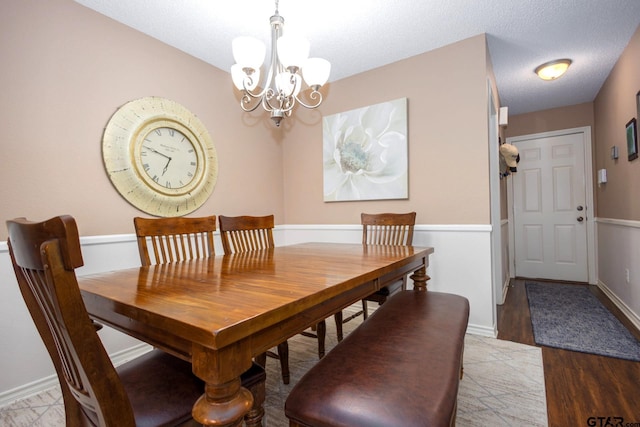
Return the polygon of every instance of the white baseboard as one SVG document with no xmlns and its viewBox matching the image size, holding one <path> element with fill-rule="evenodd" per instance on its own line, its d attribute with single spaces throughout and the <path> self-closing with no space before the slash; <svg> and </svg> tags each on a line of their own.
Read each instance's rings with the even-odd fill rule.
<svg viewBox="0 0 640 427">
<path fill-rule="evenodd" d="M 2 407 L 12 403 L 18 400 L 26 398 L 57 386 L 59 385 L 58 379 L 56 375 L 51 375 L 2 393 L 0 393 L 0 407 Z"/>
<path fill-rule="evenodd" d="M 475 335 L 494 338 L 497 338 L 498 332 L 496 328 L 491 329 L 491 328 L 479 325 L 469 324 L 466 333 L 471 335 Z"/>
<path fill-rule="evenodd" d="M 40 379 L 5 392 L 0 393 L 0 407 L 10 404 L 18 400 L 26 398 L 57 386 L 59 386 L 58 376 L 54 374 Z M 143 343 L 111 355 L 111 360 L 115 367 L 122 364 L 152 350 L 151 346 Z"/>
<path fill-rule="evenodd" d="M 640 331 L 640 319 L 619 297 L 614 294 L 606 284 L 599 280 L 597 285 L 599 289 L 603 291 L 608 298 L 613 302 L 616 307 L 620 309 L 624 316 Z"/>
<path fill-rule="evenodd" d="M 503 287 L 502 292 L 502 300 L 497 302 L 498 305 L 503 305 L 506 300 L 507 295 L 510 283 L 511 278 L 507 276 L 502 286 Z"/>
</svg>

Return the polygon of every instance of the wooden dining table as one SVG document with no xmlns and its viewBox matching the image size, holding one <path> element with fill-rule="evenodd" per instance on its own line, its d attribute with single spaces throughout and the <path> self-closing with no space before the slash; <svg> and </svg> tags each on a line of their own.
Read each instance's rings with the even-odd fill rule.
<svg viewBox="0 0 640 427">
<path fill-rule="evenodd" d="M 120 270 L 84 276 L 78 280 L 89 315 L 100 322 L 191 362 L 194 374 L 206 382 L 203 396 L 194 404 L 193 417 L 204 425 L 229 426 L 241 425 L 244 413 L 251 407 L 252 395 L 240 385 L 240 375 L 251 366 L 252 358 L 310 327 L 404 275 L 411 274 L 416 289 L 425 291 L 428 278 L 426 271 L 433 248 L 406 246 L 367 246 L 360 244 L 305 243 L 243 253 L 219 256 L 188 261 Z"/>
</svg>

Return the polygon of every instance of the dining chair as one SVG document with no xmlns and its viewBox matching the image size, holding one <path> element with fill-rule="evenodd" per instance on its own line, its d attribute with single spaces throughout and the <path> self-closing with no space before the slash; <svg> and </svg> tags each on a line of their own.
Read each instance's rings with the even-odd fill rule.
<svg viewBox="0 0 640 427">
<path fill-rule="evenodd" d="M 217 225 L 215 215 L 204 217 L 172 217 L 152 218 L 134 217 L 134 223 L 141 262 L 144 267 L 155 264 L 168 264 L 193 259 L 204 258 L 215 255 L 213 236 Z M 254 405 L 251 412 L 245 419 L 246 426 L 261 425 L 261 420 L 264 414 L 263 406 L 265 395 L 265 383 L 244 381 L 243 386 L 251 391 L 254 397 Z M 253 364 L 264 371 L 263 365 Z M 246 377 L 251 376 L 248 371 Z"/>
<path fill-rule="evenodd" d="M 58 216 L 42 222 L 32 222 L 22 218 L 7 221 L 9 252 L 19 287 L 30 314 L 50 356 L 59 380 L 64 402 L 66 427 L 102 426 L 117 427 L 150 426 L 197 426 L 191 415 L 194 403 L 204 394 L 204 383 L 193 374 L 191 364 L 159 350 L 152 350 L 115 368 L 110 359 L 86 310 L 78 285 L 75 269 L 82 266 L 83 262 L 76 222 L 71 216 Z M 264 370 L 256 364 L 245 379 L 264 383 L 265 377 Z"/>
<path fill-rule="evenodd" d="M 218 219 L 222 243 L 225 254 L 243 253 L 263 249 L 273 248 L 275 246 L 273 237 L 274 215 L 260 216 L 226 216 L 220 215 Z M 277 346 L 277 354 L 270 351 L 256 359 L 264 366 L 266 355 L 280 360 L 283 382 L 288 385 L 290 378 L 288 359 L 288 342 L 285 341 Z M 326 324 L 324 320 L 315 325 L 316 333 L 305 331 L 300 334 L 305 336 L 318 339 L 318 349 L 319 359 L 324 356 L 325 348 Z"/>
<path fill-rule="evenodd" d="M 363 227 L 363 238 L 362 243 L 365 245 L 384 245 L 407 246 L 412 245 L 416 214 L 416 212 L 408 213 L 389 213 L 373 214 L 361 213 L 361 223 Z M 363 306 L 363 318 L 368 318 L 367 307 L 367 301 L 377 302 L 379 305 L 384 303 L 387 298 L 399 291 L 406 289 L 407 277 L 405 274 L 401 279 L 382 288 L 362 300 Z"/>
<path fill-rule="evenodd" d="M 367 246 L 376 245 L 407 246 L 412 245 L 415 222 L 416 212 L 408 213 L 389 213 L 373 214 L 361 213 L 362 235 L 362 244 Z M 362 310 L 342 321 L 343 324 L 362 314 L 365 320 L 368 318 L 367 302 L 376 302 L 380 305 L 384 303 L 387 299 L 398 291 L 406 289 L 407 280 L 407 276 L 405 275 L 396 281 L 384 286 L 374 293 L 366 297 L 362 301 Z M 341 340 L 341 333 L 338 333 L 338 339 Z"/>
<path fill-rule="evenodd" d="M 143 266 L 158 264 L 163 264 L 213 256 L 215 252 L 214 245 L 214 233 L 216 229 L 216 216 L 208 216 L 198 218 L 184 217 L 147 218 L 135 217 L 134 222 L 141 262 Z"/>
</svg>

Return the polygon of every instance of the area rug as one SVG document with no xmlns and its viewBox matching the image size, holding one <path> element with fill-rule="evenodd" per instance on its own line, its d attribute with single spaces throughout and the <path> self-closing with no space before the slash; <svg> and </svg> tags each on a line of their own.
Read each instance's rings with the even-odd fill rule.
<svg viewBox="0 0 640 427">
<path fill-rule="evenodd" d="M 464 361 L 464 376 L 460 383 L 456 421 L 457 427 L 506 427 L 517 426 L 544 427 L 548 426 L 544 375 L 541 348 L 488 337 L 467 334 L 465 338 Z M 267 363 L 267 392 L 265 406 L 266 415 L 264 426 L 269 427 L 287 427 L 289 423 L 283 412 L 284 403 L 290 390 L 303 374 L 318 361 L 316 340 L 297 335 L 289 340 L 289 353 L 291 373 L 291 382 L 288 386 L 282 383 L 278 361 L 268 358 Z M 334 347 L 337 343 L 333 318 L 328 318 L 327 323 L 327 351 Z M 345 335 L 354 330 L 362 321 L 362 315 L 344 325 Z M 359 303 L 346 309 L 344 313 L 345 318 L 362 308 Z M 374 304 L 370 304 L 370 313 L 378 307 Z M 425 363 L 429 363 L 428 355 L 425 355 Z"/>
<path fill-rule="evenodd" d="M 542 357 L 540 348 L 491 338 L 466 334 L 465 340 L 464 363 L 464 377 L 460 383 L 456 424 L 459 427 L 502 427 L 521 426 L 544 427 L 548 425 Z M 290 351 L 291 385 L 282 384 L 278 360 L 267 359 L 267 386 L 264 427 L 287 427 L 289 423 L 283 412 L 284 402 L 290 390 L 303 374 L 317 362 L 317 341 L 297 334 L 289 340 Z M 0 427 L 65 427 L 63 401 L 60 388 L 58 387 L 0 408 Z M 327 320 L 327 351 L 337 343 L 333 318 Z M 362 322 L 362 315 L 344 325 L 346 335 Z M 360 309 L 360 303 L 345 309 L 345 317 Z M 429 363 L 429 357 L 425 354 L 425 363 Z"/>
<path fill-rule="evenodd" d="M 620 321 L 608 310 L 586 286 L 547 283 L 525 282 L 535 342 L 539 345 L 635 361 L 640 361 L 640 343 Z"/>
</svg>

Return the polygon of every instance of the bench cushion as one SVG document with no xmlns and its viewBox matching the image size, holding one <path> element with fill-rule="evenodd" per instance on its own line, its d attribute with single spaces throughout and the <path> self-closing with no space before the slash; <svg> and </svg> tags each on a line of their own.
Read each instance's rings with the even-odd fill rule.
<svg viewBox="0 0 640 427">
<path fill-rule="evenodd" d="M 351 426 L 406 426 L 449 426 L 454 421 L 465 334 L 469 315 L 469 304 L 466 298 L 450 294 L 407 290 L 393 296 L 304 375 L 292 390 L 285 403 L 285 414 L 291 420 L 305 426 Z"/>
</svg>

